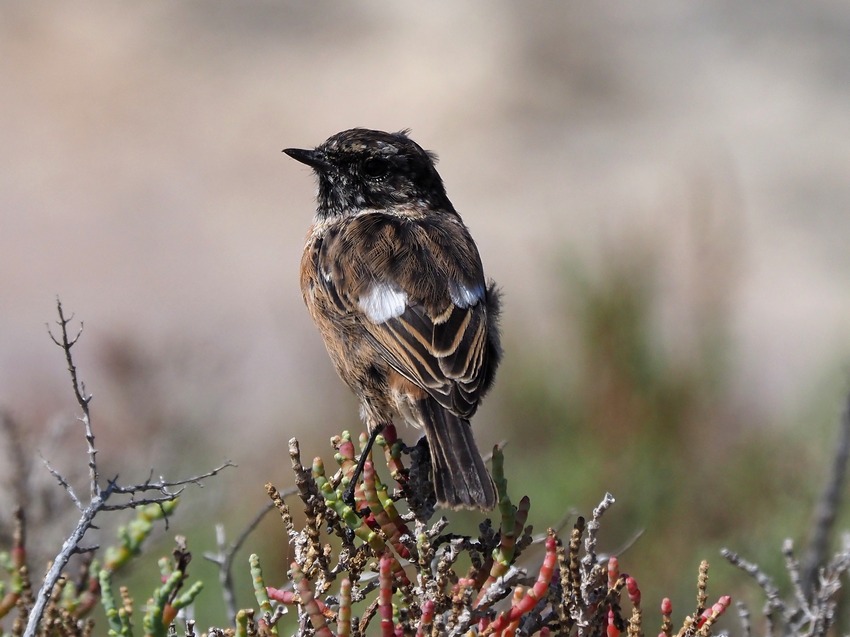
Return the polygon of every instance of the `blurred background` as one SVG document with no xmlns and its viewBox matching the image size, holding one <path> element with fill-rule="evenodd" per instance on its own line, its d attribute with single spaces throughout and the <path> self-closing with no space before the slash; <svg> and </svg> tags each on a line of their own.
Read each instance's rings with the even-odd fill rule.
<svg viewBox="0 0 850 637">
<path fill-rule="evenodd" d="M 809 3 L 712 2 L 570 3 L 537 1 L 406 2 L 206 2 L 177 3 L 0 3 L 0 406 L 13 420 L 33 460 L 31 481 L 39 484 L 30 543 L 45 546 L 66 535 L 75 518 L 66 497 L 39 463 L 38 452 L 72 479 L 85 478 L 84 445 L 61 351 L 47 337 L 57 298 L 86 325 L 75 359 L 89 391 L 103 470 L 134 482 L 154 472 L 178 478 L 230 459 L 239 465 L 190 495 L 163 540 L 184 532 L 197 555 L 213 546 L 213 523 L 223 521 L 234 536 L 266 501 L 263 482 L 292 485 L 286 440 L 298 436 L 306 458 L 321 454 L 331 463 L 330 437 L 344 429 L 360 430 L 356 403 L 336 377 L 299 296 L 297 273 L 304 235 L 313 215 L 315 182 L 309 170 L 281 154 L 282 147 L 312 147 L 345 128 L 412 129 L 411 138 L 437 153 L 449 196 L 475 235 L 487 272 L 504 288 L 504 362 L 494 389 L 473 422 L 481 448 L 507 439 L 507 471 L 513 496 L 532 495 L 531 520 L 541 532 L 574 510 L 587 515 L 607 490 L 619 499 L 603 525 L 603 551 L 617 551 L 645 531 L 620 557 L 622 568 L 638 577 L 647 607 L 670 595 L 679 617 L 692 610 L 699 558 L 713 562 L 711 598 L 750 585 L 717 555 L 724 544 L 780 573 L 782 537 L 805 541 L 815 496 L 826 478 L 847 379 L 850 338 L 850 6 L 839 0 Z M 249 544 L 285 582 L 288 546 L 279 520 L 268 520 Z M 224 622 L 214 585 L 209 586 L 207 622 Z M 213 569 L 198 558 L 192 574 L 212 578 Z"/>
</svg>

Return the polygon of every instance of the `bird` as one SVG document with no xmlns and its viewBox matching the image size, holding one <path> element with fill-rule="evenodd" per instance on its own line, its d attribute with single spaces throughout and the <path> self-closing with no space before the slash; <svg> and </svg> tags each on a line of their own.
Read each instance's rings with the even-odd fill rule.
<svg viewBox="0 0 850 637">
<path fill-rule="evenodd" d="M 484 396 L 491 387 L 502 355 L 499 332 L 500 292 L 494 281 L 486 281 L 477 245 L 449 198 L 435 166 L 437 157 L 409 138 L 409 129 L 394 133 L 357 127 L 337 133 L 313 149 L 286 148 L 283 152 L 313 169 L 318 178 L 317 205 L 299 266 L 302 296 L 339 376 L 360 400 L 360 415 L 372 437 L 395 418 L 423 430 L 430 450 L 432 482 L 437 504 L 445 508 L 491 510 L 497 503 L 497 491 L 476 444 L 470 422 Z"/>
</svg>

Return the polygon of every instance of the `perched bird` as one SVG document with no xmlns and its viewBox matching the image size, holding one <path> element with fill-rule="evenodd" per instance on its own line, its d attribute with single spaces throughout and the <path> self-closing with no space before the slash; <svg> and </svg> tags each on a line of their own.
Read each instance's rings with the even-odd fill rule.
<svg viewBox="0 0 850 637">
<path fill-rule="evenodd" d="M 439 505 L 455 508 L 493 509 L 497 501 L 496 490 L 474 440 L 469 420 L 492 383 L 501 355 L 498 330 L 499 294 L 492 282 L 486 283 L 477 246 L 448 198 L 435 165 L 436 158 L 408 137 L 407 131 L 392 133 L 356 128 L 338 133 L 313 150 L 287 149 L 283 152 L 312 168 L 318 176 L 317 209 L 301 260 L 300 279 L 303 298 L 340 376 L 361 401 L 361 416 L 372 434 L 396 417 L 423 429 L 429 443 L 434 488 Z"/>
</svg>

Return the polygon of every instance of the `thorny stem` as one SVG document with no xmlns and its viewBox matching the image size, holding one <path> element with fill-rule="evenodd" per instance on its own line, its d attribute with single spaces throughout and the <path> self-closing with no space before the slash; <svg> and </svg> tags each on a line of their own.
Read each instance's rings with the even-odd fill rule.
<svg viewBox="0 0 850 637">
<path fill-rule="evenodd" d="M 205 553 L 204 557 L 218 566 L 218 574 L 219 582 L 222 588 L 222 594 L 229 619 L 233 620 L 236 615 L 237 609 L 235 592 L 232 571 L 233 564 L 236 554 L 250 535 L 258 526 L 268 513 L 275 508 L 274 502 L 269 502 L 260 509 L 254 517 L 233 542 L 226 544 L 224 524 L 216 524 L 216 536 L 219 553 Z M 297 493 L 297 489 L 293 487 L 280 493 L 281 498 Z"/>
<path fill-rule="evenodd" d="M 36 595 L 33 607 L 29 614 L 27 625 L 23 637 L 34 637 L 38 631 L 45 608 L 50 599 L 53 590 L 72 555 L 78 551 L 79 544 L 91 525 L 103 502 L 97 495 L 85 509 L 76 527 L 68 538 L 64 542 L 61 550 L 54 559 L 51 567 L 45 577 L 41 587 Z"/>
<path fill-rule="evenodd" d="M 71 378 L 74 395 L 82 411 L 82 416 L 78 419 L 83 423 L 85 430 L 85 436 L 88 446 L 90 489 L 90 498 L 95 499 L 99 494 L 99 478 L 96 461 L 97 450 L 94 444 L 94 436 L 91 424 L 89 406 L 93 396 L 86 393 L 85 384 L 79 381 L 76 366 L 73 361 L 71 350 L 82 334 L 84 325 L 81 320 L 79 330 L 73 338 L 69 338 L 67 326 L 73 320 L 73 316 L 66 318 L 61 301 L 57 297 L 57 310 L 59 317 L 58 323 L 61 333 L 61 343 L 48 327 L 49 334 L 54 343 L 63 349 Z"/>
<path fill-rule="evenodd" d="M 582 568 L 584 572 L 581 594 L 584 599 L 588 599 L 588 594 L 592 581 L 590 576 L 593 568 L 596 563 L 596 547 L 598 539 L 598 530 L 600 525 L 599 521 L 602 515 L 614 504 L 615 500 L 611 493 L 606 493 L 602 500 L 593 511 L 591 520 L 587 522 L 587 534 L 585 538 L 585 555 L 581 561 Z"/>
<path fill-rule="evenodd" d="M 84 424 L 88 450 L 90 497 L 88 504 L 83 508 L 81 501 L 74 496 L 67 481 L 57 472 L 48 467 L 50 471 L 69 492 L 82 513 L 77 525 L 65 541 L 59 553 L 54 557 L 51 565 L 34 600 L 33 606 L 29 613 L 23 637 L 34 637 L 38 632 L 48 603 L 71 557 L 86 550 L 80 544 L 88 530 L 93 526 L 94 517 L 102 511 L 133 509 L 149 503 L 159 503 L 174 500 L 185 485 L 199 484 L 202 479 L 215 475 L 225 468 L 233 465 L 228 461 L 209 472 L 178 481 L 154 480 L 150 476 L 144 483 L 127 486 L 118 485 L 117 478 L 109 481 L 105 489 L 100 488 L 96 458 L 97 450 L 93 443 L 95 439 L 91 423 L 89 406 L 92 396 L 86 393 L 84 384 L 78 380 L 77 370 L 71 351 L 82 333 L 82 322 L 80 329 L 72 339 L 68 334 L 68 325 L 73 317 L 66 317 L 61 302 L 57 298 L 57 307 L 61 337 L 57 338 L 48 327 L 48 332 L 53 342 L 63 349 L 71 378 L 73 391 L 83 414 L 79 419 Z M 129 495 L 129 501 L 112 505 L 105 504 L 111 495 Z M 158 490 L 162 495 L 158 497 L 136 498 L 136 494 L 145 493 Z M 177 491 L 170 491 L 177 486 Z"/>
<path fill-rule="evenodd" d="M 846 480 L 848 458 L 850 458 L 850 393 L 848 393 L 840 422 L 838 437 L 831 471 L 816 511 L 812 534 L 803 558 L 801 583 L 803 592 L 806 597 L 811 597 L 817 582 L 818 570 L 825 565 L 830 539 L 840 504 Z"/>
</svg>

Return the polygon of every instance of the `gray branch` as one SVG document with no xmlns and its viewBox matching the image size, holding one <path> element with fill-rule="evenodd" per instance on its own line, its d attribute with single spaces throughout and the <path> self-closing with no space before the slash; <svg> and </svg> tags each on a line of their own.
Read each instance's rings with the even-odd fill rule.
<svg viewBox="0 0 850 637">
<path fill-rule="evenodd" d="M 848 459 L 850 455 L 850 393 L 848 393 L 840 422 L 837 443 L 831 471 L 815 513 L 814 528 L 802 561 L 802 589 L 806 596 L 811 596 L 817 582 L 818 572 L 825 564 L 831 535 L 838 512 L 846 479 Z"/>
<path fill-rule="evenodd" d="M 50 472 L 69 494 L 82 513 L 76 527 L 64 542 L 60 551 L 56 556 L 37 593 L 22 637 L 35 637 L 47 606 L 55 587 L 72 556 L 90 549 L 82 547 L 81 543 L 88 530 L 94 526 L 94 518 L 101 512 L 133 509 L 150 504 L 172 501 L 190 484 L 202 486 L 202 480 L 214 476 L 227 467 L 235 466 L 228 461 L 208 472 L 177 481 L 153 480 L 152 473 L 144 483 L 126 486 L 118 483 L 117 478 L 110 480 L 105 488 L 101 489 L 97 461 L 97 452 L 89 408 L 92 397 L 79 380 L 71 351 L 82 334 L 82 325 L 74 338 L 68 336 L 68 325 L 72 319 L 65 316 L 61 303 L 57 298 L 60 334 L 58 338 L 48 329 L 51 338 L 64 352 L 70 375 L 74 394 L 83 415 L 79 419 L 84 425 L 88 457 L 90 496 L 88 504 L 84 506 L 66 479 L 45 460 L 45 464 Z M 114 496 L 130 497 L 122 502 L 106 503 Z M 146 495 L 156 491 L 161 495 Z"/>
</svg>

